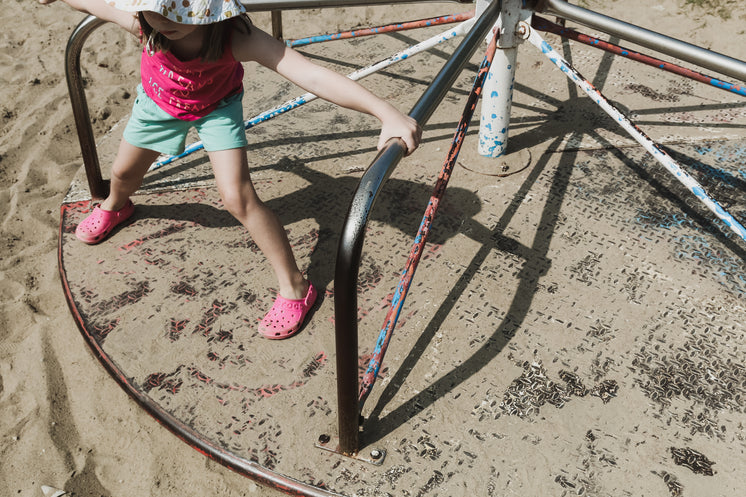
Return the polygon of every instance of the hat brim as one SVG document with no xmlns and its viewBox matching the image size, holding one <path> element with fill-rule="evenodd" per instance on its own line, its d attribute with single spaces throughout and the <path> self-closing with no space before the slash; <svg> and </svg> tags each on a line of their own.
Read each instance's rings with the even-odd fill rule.
<svg viewBox="0 0 746 497">
<path fill-rule="evenodd" d="M 118 9 L 129 12 L 151 11 L 159 14 L 174 22 L 182 24 L 203 25 L 216 23 L 236 17 L 247 11 L 239 0 L 110 0 L 109 4 Z"/>
</svg>

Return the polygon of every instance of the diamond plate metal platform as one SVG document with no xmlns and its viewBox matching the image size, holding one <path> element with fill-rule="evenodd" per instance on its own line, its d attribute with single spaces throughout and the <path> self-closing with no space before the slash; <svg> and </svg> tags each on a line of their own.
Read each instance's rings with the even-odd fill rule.
<svg viewBox="0 0 746 497">
<path fill-rule="evenodd" d="M 744 313 L 746 247 L 593 105 L 567 88 L 563 75 L 544 67 L 544 80 L 531 79 L 541 55 L 524 54 L 517 77 L 512 148 L 530 151 L 530 163 L 504 178 L 481 173 L 483 161 L 467 143 L 452 178 L 388 352 L 383 371 L 364 411 L 363 450 L 386 449 L 385 462 L 379 467 L 314 448 L 320 436 L 336 434 L 333 316 L 334 262 L 338 230 L 362 169 L 374 154 L 375 124 L 324 104 L 250 133 L 252 172 L 259 195 L 280 215 L 302 268 L 316 284 L 322 297 L 308 326 L 294 338 L 282 342 L 264 340 L 253 330 L 274 298 L 273 277 L 263 257 L 243 228 L 222 209 L 205 155 L 153 172 L 135 200 L 135 217 L 99 246 L 87 246 L 75 241 L 74 228 L 92 206 L 78 177 L 61 209 L 60 266 L 70 307 L 88 344 L 118 382 L 141 405 L 192 446 L 264 484 L 295 494 L 376 496 L 547 495 L 650 495 L 737 495 L 746 491 L 742 473 L 746 443 L 746 343 Z M 684 92 L 675 76 L 666 76 L 668 99 L 629 79 L 629 63 L 582 51 L 576 59 L 599 72 L 596 80 L 621 81 L 614 99 L 635 98 L 638 122 L 739 219 L 746 219 L 745 106 L 709 89 Z M 361 367 L 374 342 L 448 144 L 468 77 L 464 77 L 428 126 L 423 147 L 400 165 L 378 202 L 370 226 L 359 280 Z M 407 88 L 426 81 L 384 76 L 380 85 L 404 108 L 409 104 Z M 101 142 L 102 163 L 113 153 L 117 133 Z M 314 119 L 316 128 L 299 130 L 299 123 Z"/>
</svg>

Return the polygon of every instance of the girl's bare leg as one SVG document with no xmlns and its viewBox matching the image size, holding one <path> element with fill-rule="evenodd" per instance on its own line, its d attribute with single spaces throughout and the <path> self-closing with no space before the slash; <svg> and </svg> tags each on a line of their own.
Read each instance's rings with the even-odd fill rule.
<svg viewBox="0 0 746 497">
<path fill-rule="evenodd" d="M 108 196 L 100 205 L 101 209 L 113 211 L 121 209 L 129 198 L 141 185 L 145 174 L 152 163 L 158 157 L 159 153 L 155 151 L 140 148 L 130 144 L 124 140 L 122 140 L 116 157 L 112 166 L 110 192 Z"/>
<path fill-rule="evenodd" d="M 308 289 L 308 283 L 298 268 L 284 228 L 279 219 L 258 197 L 250 177 L 246 153 L 243 148 L 212 152 L 208 152 L 213 168 L 217 186 L 226 209 L 244 225 L 252 238 L 266 256 L 278 279 L 280 295 L 287 299 L 303 299 Z"/>
</svg>

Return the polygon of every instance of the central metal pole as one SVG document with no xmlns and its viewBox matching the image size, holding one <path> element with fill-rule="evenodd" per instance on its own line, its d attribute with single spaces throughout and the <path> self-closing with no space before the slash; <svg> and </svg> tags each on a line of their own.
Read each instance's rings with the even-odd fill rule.
<svg viewBox="0 0 746 497">
<path fill-rule="evenodd" d="M 519 22 L 530 20 L 533 11 L 523 8 L 524 0 L 505 0 L 502 5 L 500 16 L 497 22 L 499 37 L 497 51 L 484 84 L 483 95 L 481 103 L 480 131 L 478 145 L 478 153 L 486 157 L 497 158 L 506 153 L 508 141 L 513 88 L 516 68 L 518 45 L 521 40 L 516 31 Z M 478 0 L 477 7 L 478 13 L 483 0 Z"/>
</svg>

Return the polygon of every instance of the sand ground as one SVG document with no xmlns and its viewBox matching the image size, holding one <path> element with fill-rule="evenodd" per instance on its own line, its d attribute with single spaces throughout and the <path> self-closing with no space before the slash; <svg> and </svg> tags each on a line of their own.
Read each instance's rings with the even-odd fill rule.
<svg viewBox="0 0 746 497">
<path fill-rule="evenodd" d="M 0 254 L 0 474 L 0 495 L 40 496 L 45 485 L 79 496 L 278 495 L 212 462 L 186 446 L 137 407 L 108 376 L 80 339 L 62 293 L 57 266 L 59 207 L 74 175 L 81 167 L 80 153 L 65 82 L 63 53 L 68 36 L 82 16 L 63 5 L 41 6 L 33 0 L 8 0 L 2 12 L 0 87 L 0 224 L 2 247 Z M 730 9 L 730 18 L 675 0 L 667 0 L 655 6 L 641 0 L 589 1 L 589 7 L 746 60 L 745 46 L 732 43 L 744 39 L 745 7 L 722 1 L 723 8 Z M 101 136 L 128 114 L 133 90 L 131 82 L 137 71 L 137 51 L 135 41 L 110 29 L 87 45 L 88 72 L 94 82 L 87 93 L 96 132 Z M 381 14 L 381 9 L 361 8 L 327 22 L 324 28 L 353 27 L 369 18 L 395 20 Z M 306 20 L 298 12 L 287 16 L 286 32 L 314 33 L 319 16 Z M 417 18 L 420 11 L 411 6 L 400 18 Z M 647 11 L 659 19 L 654 22 L 633 17 Z M 445 4 L 449 9 L 437 14 L 464 10 L 456 4 Z M 256 16 L 257 23 L 267 27 L 267 16 Z"/>
</svg>

